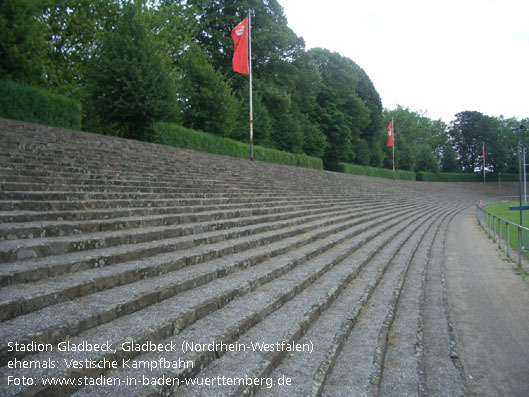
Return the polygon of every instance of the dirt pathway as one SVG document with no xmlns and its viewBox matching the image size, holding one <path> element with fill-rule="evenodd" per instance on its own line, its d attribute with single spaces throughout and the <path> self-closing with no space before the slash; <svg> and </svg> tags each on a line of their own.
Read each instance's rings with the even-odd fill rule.
<svg viewBox="0 0 529 397">
<path fill-rule="evenodd" d="M 473 394 L 491 396 L 529 396 L 529 280 L 515 274 L 513 270 L 514 263 L 507 261 L 505 256 L 479 226 L 476 220 L 474 207 L 462 213 L 451 222 L 445 244 L 445 272 L 447 296 L 460 356 L 466 374 L 468 389 Z"/>
</svg>

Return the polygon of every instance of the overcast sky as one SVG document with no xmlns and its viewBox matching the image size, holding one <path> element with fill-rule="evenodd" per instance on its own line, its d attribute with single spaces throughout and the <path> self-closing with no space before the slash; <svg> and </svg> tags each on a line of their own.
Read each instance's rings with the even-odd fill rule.
<svg viewBox="0 0 529 397">
<path fill-rule="evenodd" d="M 306 48 L 323 47 L 350 58 L 366 71 L 380 95 L 385 108 L 394 109 L 398 103 L 415 111 L 424 110 L 429 118 L 450 122 L 459 111 L 476 110 L 488 115 L 523 118 L 529 117 L 529 0 L 278 0 L 284 9 L 290 28 L 305 40 Z"/>
</svg>

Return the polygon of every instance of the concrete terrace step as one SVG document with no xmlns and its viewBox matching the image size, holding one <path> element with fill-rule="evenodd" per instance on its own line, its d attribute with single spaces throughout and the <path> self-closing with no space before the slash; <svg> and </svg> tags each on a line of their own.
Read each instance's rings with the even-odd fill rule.
<svg viewBox="0 0 529 397">
<path fill-rule="evenodd" d="M 0 192 L 0 200 L 5 201 L 15 201 L 19 200 L 38 201 L 78 201 L 101 200 L 164 200 L 181 198 L 183 193 L 194 194 L 188 190 L 175 193 L 154 193 L 126 192 L 122 193 L 118 192 L 56 192 L 52 191 L 48 192 Z M 228 197 L 234 192 L 225 191 L 204 193 L 204 189 L 199 189 L 196 193 L 202 197 Z M 284 196 L 284 193 L 276 193 L 275 196 Z M 273 193 L 269 193 L 268 196 L 273 196 Z"/>
<path fill-rule="evenodd" d="M 4 285 L 37 280 L 41 278 L 53 277 L 70 271 L 81 270 L 85 268 L 99 267 L 104 264 L 109 265 L 121 263 L 119 257 L 112 258 L 103 250 L 98 250 L 99 256 L 96 252 L 90 253 L 91 263 L 94 265 L 87 264 L 83 265 L 75 260 L 87 261 L 86 255 L 79 255 L 75 254 L 67 256 L 63 255 L 61 259 L 55 258 L 46 259 L 41 261 L 31 261 L 2 266 L 3 277 L 2 281 Z M 148 258 L 148 254 L 144 254 L 138 253 L 139 246 L 137 244 L 132 247 L 125 247 L 113 253 L 123 255 L 133 250 L 135 256 Z M 357 218 L 357 222 L 363 221 L 370 212 L 366 212 Z M 251 218 L 246 218 L 248 224 L 256 223 L 261 219 Z M 320 213 L 329 214 L 329 209 L 313 212 L 316 214 Z M 198 230 L 196 225 L 191 224 L 190 229 L 191 232 Z M 241 226 L 242 222 L 236 220 L 232 223 L 237 226 Z M 216 242 L 219 238 L 214 238 L 209 242 Z M 301 232 L 306 233 L 308 229 L 301 229 Z M 222 229 L 220 222 L 217 229 Z M 150 248 L 152 244 L 148 244 L 146 248 Z M 113 250 L 106 250 L 111 254 Z M 316 224 L 321 226 L 321 222 Z M 338 209 L 344 211 L 344 208 Z M 265 238 L 269 236 L 264 234 Z M 311 219 L 305 218 L 306 221 Z M 222 236 L 225 238 L 230 236 Z M 34 270 L 34 274 L 30 273 Z M 210 228 L 211 230 L 216 228 Z M 283 215 L 288 216 L 289 214 Z"/>
<path fill-rule="evenodd" d="M 240 353 L 228 353 L 215 363 L 198 374 L 197 378 L 209 378 L 215 371 L 228 378 L 245 377 L 258 378 L 271 377 L 276 385 L 279 378 L 285 375 L 294 381 L 294 388 L 266 387 L 249 387 L 239 386 L 232 389 L 225 387 L 208 388 L 196 387 L 177 391 L 177 395 L 219 395 L 248 394 L 260 392 L 270 395 L 290 395 L 294 390 L 297 395 L 309 395 L 313 386 L 314 375 L 318 374 L 318 362 L 325 362 L 325 353 L 333 344 L 335 332 L 343 329 L 343 323 L 350 324 L 349 315 L 354 319 L 362 310 L 371 294 L 385 276 L 386 269 L 392 263 L 392 259 L 413 235 L 417 241 L 424 227 L 424 219 L 412 223 L 413 227 L 409 227 L 403 230 L 391 241 L 384 244 L 367 244 L 361 248 L 364 254 L 356 254 L 344 260 L 342 273 L 346 274 L 338 278 L 329 271 L 323 277 L 322 284 L 307 289 L 250 330 L 238 342 L 248 345 L 256 341 L 262 341 L 272 344 L 284 341 L 313 347 L 310 352 L 288 354 L 286 351 L 244 353 L 245 357 L 250 355 L 251 366 L 240 366 Z M 319 310 L 309 306 L 307 302 L 318 302 Z M 319 295 L 313 296 L 316 290 L 320 290 Z"/>
<path fill-rule="evenodd" d="M 183 207 L 173 207 L 174 214 L 169 209 L 158 215 L 159 211 L 140 211 L 137 216 L 125 216 L 117 217 L 115 209 L 106 213 L 93 214 L 92 220 L 73 222 L 56 219 L 65 217 L 71 219 L 72 217 L 65 214 L 36 213 L 28 212 L 19 215 L 19 222 L 13 222 L 0 224 L 0 241 L 5 240 L 30 239 L 36 238 L 65 236 L 78 234 L 138 228 L 143 227 L 167 225 L 206 221 L 214 221 L 239 217 L 245 217 L 276 214 L 298 211 L 323 211 L 338 208 L 338 204 L 344 204 L 344 201 L 312 201 L 306 200 L 301 204 L 279 207 L 270 205 L 265 208 L 248 208 L 244 206 L 237 206 L 236 210 L 205 211 L 191 215 L 182 213 Z M 105 219 L 109 213 L 116 217 L 109 219 Z M 133 210 L 127 212 L 123 211 L 123 214 L 129 215 Z M 354 202 L 349 201 L 348 205 L 353 206 Z"/>
<path fill-rule="evenodd" d="M 144 174 L 133 178 L 118 178 L 117 174 L 103 175 L 91 174 L 84 177 L 76 174 L 76 178 L 72 178 L 73 175 L 60 172 L 48 173 L 50 172 L 30 172 L 25 169 L 15 169 L 10 172 L 4 168 L 0 174 L 0 181 L 3 181 L 5 190 L 17 190 L 16 186 L 48 185 L 47 190 L 50 184 L 70 186 L 96 187 L 100 186 L 131 187 L 174 187 L 183 184 L 194 186 L 213 185 L 225 186 L 227 182 L 212 178 L 201 178 L 198 176 L 190 177 L 189 175 L 177 176 L 173 175 L 165 177 L 148 177 Z M 254 181 L 251 187 L 256 188 L 261 185 Z M 235 180 L 232 185 L 239 186 L 239 183 Z M 29 190 L 25 187 L 18 190 Z"/>
<path fill-rule="evenodd" d="M 161 283 L 167 285 L 163 288 L 159 280 L 145 281 L 135 285 L 134 289 L 135 293 L 134 300 L 128 304 L 129 308 L 133 302 L 137 303 L 146 297 L 141 294 L 141 284 L 145 285 L 145 295 L 152 296 L 153 286 L 156 294 L 160 294 L 160 300 L 179 293 L 185 290 L 228 275 L 239 269 L 244 269 L 250 266 L 255 266 L 263 261 L 268 261 L 279 255 L 277 259 L 272 260 L 279 265 L 280 272 L 276 269 L 270 274 L 276 277 L 285 271 L 309 258 L 319 254 L 353 236 L 369 228 L 364 226 L 363 228 L 355 227 L 341 232 L 335 236 L 330 236 L 314 246 L 315 241 L 328 233 L 313 236 L 306 241 L 297 242 L 291 238 L 277 243 L 273 246 L 243 255 L 237 255 L 223 258 L 219 261 L 206 263 L 163 279 Z M 40 335 L 37 339 L 46 343 L 51 343 L 59 336 L 58 327 L 62 333 L 70 334 L 78 332 L 80 328 L 65 330 L 64 318 L 79 317 L 75 313 L 87 311 L 79 309 L 79 305 L 90 307 L 91 303 L 81 299 L 72 308 L 72 304 L 59 305 L 39 312 L 35 317 L 34 328 L 30 335 Z M 19 332 L 20 326 L 28 327 L 28 320 L 22 316 L 8 322 L 6 329 L 11 330 L 12 334 L 3 334 L 7 341 Z M 116 301 L 116 293 L 124 292 L 124 297 L 118 298 L 117 301 L 124 302 L 130 301 L 129 289 L 118 288 L 103 294 L 99 302 Z M 51 327 L 51 332 L 44 332 L 40 318 L 51 318 L 57 318 L 56 328 Z M 104 313 L 91 320 L 96 322 L 105 317 L 109 322 L 116 314 L 112 317 Z M 368 233 L 363 237 L 363 241 L 373 235 L 379 229 L 385 228 L 381 225 Z M 111 303 L 109 309 L 115 312 L 117 307 Z M 296 249 L 296 255 L 288 254 L 291 249 Z M 100 310 L 100 305 L 96 304 L 95 308 Z M 62 313 L 58 317 L 53 312 Z M 87 324 L 86 319 L 79 324 Z M 118 316 L 127 313 L 118 312 Z M 3 351 L 5 355 L 5 345 Z M 283 261 L 284 256 L 287 260 Z M 72 324 L 70 319 L 70 328 Z"/>
<path fill-rule="evenodd" d="M 248 203 L 253 201 L 267 199 L 272 200 L 283 200 L 300 201 L 299 194 L 288 196 L 282 194 L 278 194 L 270 196 L 251 196 L 233 194 L 229 195 L 217 195 L 205 193 L 190 193 L 178 195 L 175 199 L 168 199 L 132 200 L 119 199 L 109 200 L 104 199 L 98 200 L 79 200 L 75 201 L 67 200 L 60 201 L 18 200 L 0 201 L 0 211 L 4 212 L 15 211 L 58 211 L 71 210 L 84 211 L 90 209 L 149 207 L 184 206 L 187 205 L 220 205 L 225 204 Z"/>
<path fill-rule="evenodd" d="M 323 396 L 329 396 L 359 394 L 372 396 L 388 394 L 403 395 L 424 395 L 421 379 L 424 375 L 420 364 L 421 360 L 422 346 L 418 339 L 422 332 L 420 319 L 417 308 L 422 304 L 421 295 L 423 291 L 420 285 L 424 275 L 424 268 L 429 265 L 428 257 L 435 238 L 454 212 L 438 220 L 425 235 L 408 262 L 407 267 L 402 269 L 394 289 L 381 290 L 378 296 L 373 296 L 373 302 L 355 324 L 339 350 L 335 349 L 333 365 L 326 367 L 332 369 L 325 378 L 320 375 L 312 392 L 321 391 Z"/>
<path fill-rule="evenodd" d="M 299 226 L 294 226 L 278 232 L 279 225 L 273 225 L 274 230 L 268 231 L 262 229 L 263 234 L 253 236 L 250 232 L 256 233 L 258 229 L 231 229 L 229 233 L 224 232 L 216 233 L 202 234 L 197 237 L 191 235 L 180 238 L 138 244 L 99 249 L 92 252 L 83 252 L 64 255 L 2 265 L 3 279 L 4 284 L 12 284 L 52 277 L 67 273 L 106 266 L 114 265 L 133 260 L 146 259 L 153 256 L 193 247 L 197 247 L 201 253 L 199 257 L 207 255 L 217 256 L 230 250 L 239 249 L 248 249 L 256 245 L 260 245 L 298 234 L 307 233 L 315 227 L 322 227 L 331 225 L 333 221 L 317 221 L 303 225 L 303 220 L 298 220 Z M 213 244 L 222 241 L 226 241 L 225 246 L 220 252 L 212 251 L 210 247 L 200 248 L 201 245 Z M 196 260 L 197 256 L 183 255 L 184 253 L 179 256 L 187 263 Z M 350 220 L 356 216 L 354 212 L 346 217 Z M 355 222 L 361 222 L 364 218 L 360 217 Z M 370 217 L 375 218 L 376 214 Z M 341 219 L 342 222 L 348 219 Z"/>
<path fill-rule="evenodd" d="M 154 317 L 154 321 L 162 321 L 160 326 L 135 327 L 140 333 L 132 336 L 130 326 L 117 325 L 117 329 L 121 330 L 121 336 L 115 332 L 111 340 L 124 340 L 131 337 L 135 340 L 157 340 L 165 338 L 161 334 L 169 332 L 168 336 L 180 332 L 179 339 L 185 332 L 194 334 L 196 329 L 208 332 L 214 332 L 217 336 L 220 329 L 231 329 L 231 332 L 242 332 L 272 310 L 279 307 L 298 293 L 313 283 L 331 267 L 342 260 L 344 256 L 356 251 L 360 247 L 366 244 L 379 248 L 381 241 L 386 241 L 397 235 L 400 230 L 414 220 L 420 219 L 421 214 L 396 218 L 389 226 L 381 224 L 378 228 L 371 228 L 363 235 L 356 236 L 356 243 L 338 244 L 335 249 L 324 255 L 324 259 L 317 255 L 308 261 L 303 261 L 295 266 L 290 265 L 286 266 L 298 275 L 293 278 L 284 276 L 275 279 L 285 271 L 278 271 L 277 266 L 285 266 L 285 261 L 280 257 L 272 259 L 242 273 L 235 273 L 207 284 L 202 287 L 185 292 L 165 301 L 159 310 L 180 315 L 173 319 Z M 136 323 L 135 317 L 144 319 L 153 318 L 145 314 L 152 309 L 146 308 L 144 313 L 137 312 L 114 321 Z M 79 336 L 80 339 L 87 339 L 89 334 L 100 335 L 106 324 Z M 218 284 L 238 289 L 238 293 L 218 289 Z M 206 326 L 202 323 L 211 321 L 211 314 L 219 320 L 214 320 L 216 325 Z M 266 274 L 274 275 L 272 281 L 267 281 L 270 277 L 259 273 L 259 269 L 266 270 Z M 253 274 L 257 269 L 257 280 L 252 282 L 247 273 Z M 190 304 L 185 302 L 200 305 L 190 312 L 186 307 Z M 263 293 L 273 299 L 268 304 L 263 298 Z M 209 354 L 196 363 L 214 358 Z M 290 288 L 285 285 L 291 278 L 293 283 Z M 237 311 L 237 315 L 224 313 L 233 310 Z M 307 274 L 308 265 L 315 268 Z M 241 277 L 239 282 L 233 281 L 237 276 Z M 266 283 L 262 288 L 258 280 Z M 273 288 L 269 287 L 270 283 L 277 285 Z M 173 325 L 168 327 L 167 320 Z M 234 299 L 241 294 L 241 298 Z M 118 351 L 118 355 L 125 354 Z M 145 334 L 146 329 L 151 330 Z"/>
<path fill-rule="evenodd" d="M 28 286 L 26 293 L 24 286 L 4 294 L 3 307 L 5 315 L 19 315 L 41 309 L 45 307 L 122 285 L 121 289 L 127 294 L 129 290 L 127 285 L 136 281 L 135 288 L 140 300 L 144 295 L 151 296 L 153 291 L 152 284 L 157 285 L 154 289 L 159 294 L 175 293 L 183 289 L 182 285 L 196 285 L 229 273 L 237 269 L 257 264 L 264 260 L 310 244 L 309 249 L 325 250 L 336 243 L 336 239 L 326 240 L 321 243 L 317 241 L 335 233 L 341 233 L 345 230 L 351 236 L 365 231 L 377 225 L 384 227 L 384 221 L 388 220 L 383 218 L 372 221 L 358 220 L 341 225 L 323 228 L 316 233 L 287 238 L 251 251 L 243 251 L 210 260 L 203 250 L 198 250 L 194 258 L 192 250 L 187 252 L 187 256 L 161 255 L 151 259 L 146 263 L 141 261 L 133 262 L 115 269 L 111 267 L 104 272 L 88 271 L 75 276 L 67 276 L 57 279 L 49 285 L 40 286 Z M 180 273 L 167 274 L 161 278 L 156 276 L 175 271 L 193 264 L 192 268 L 203 263 L 208 270 L 206 275 L 191 269 L 192 279 L 180 278 Z M 141 284 L 145 285 L 145 292 L 141 294 L 137 287 Z M 217 244 L 216 250 L 225 249 L 226 244 Z M 160 285 L 170 283 L 165 289 L 173 292 L 164 292 Z M 16 331 L 18 321 L 16 317 L 12 323 Z M 118 289 L 115 288 L 107 294 L 113 295 Z M 411 211 L 401 211 L 402 217 Z M 175 288 L 175 279 L 180 286 Z M 116 305 L 111 305 L 112 310 L 116 309 Z M 72 305 L 65 304 L 66 309 Z M 41 337 L 46 336 L 40 331 Z M 35 324 L 40 327 L 40 321 Z M 24 323 L 28 320 L 22 319 Z"/>
<path fill-rule="evenodd" d="M 444 244 L 449 223 L 456 214 L 454 214 L 442 224 L 433 242 L 428 263 L 424 277 L 424 290 L 422 298 L 419 343 L 422 349 L 422 354 L 419 358 L 421 381 L 420 392 L 431 396 L 447 394 L 452 395 L 467 395 L 464 372 L 460 360 L 448 310 L 444 278 Z"/>
<path fill-rule="evenodd" d="M 88 251 L 99 250 L 111 250 L 113 246 L 119 249 L 138 252 L 145 243 L 149 249 L 160 240 L 168 241 L 160 245 L 171 246 L 165 250 L 187 248 L 193 246 L 276 230 L 309 222 L 324 218 L 330 215 L 332 220 L 341 214 L 348 213 L 350 217 L 358 216 L 362 210 L 354 207 L 338 207 L 332 212 L 305 211 L 288 213 L 284 216 L 276 215 L 265 216 L 258 218 L 239 218 L 209 222 L 201 222 L 193 224 L 173 225 L 107 232 L 102 232 L 60 237 L 14 240 L 3 241 L 0 251 L 0 260 L 5 263 L 26 260 L 36 260 L 43 258 L 61 255 L 65 257 L 71 254 L 82 253 L 92 256 Z M 200 238 L 192 237 L 196 234 L 200 234 Z"/>
<path fill-rule="evenodd" d="M 263 302 L 270 300 L 270 304 L 264 307 L 266 311 L 245 329 L 235 331 L 233 326 L 229 328 L 229 324 L 221 326 L 221 318 L 229 317 L 229 313 L 216 312 L 211 317 L 203 320 L 213 331 L 198 333 L 192 329 L 181 333 L 175 338 L 175 342 L 192 341 L 203 343 L 222 340 L 226 343 L 237 343 L 248 347 L 254 342 L 274 343 L 284 341 L 288 344 L 302 336 L 320 314 L 329 308 L 348 283 L 356 278 L 363 268 L 367 266 L 376 254 L 381 250 L 384 243 L 391 245 L 402 243 L 403 230 L 411 223 L 407 221 L 395 228 L 399 230 L 390 243 L 387 234 L 378 236 L 356 248 L 353 254 L 346 249 L 333 258 L 331 267 L 317 273 L 319 277 L 308 283 L 299 280 L 307 280 L 305 269 L 300 268 L 278 281 L 274 286 L 258 292 L 258 297 L 244 297 L 245 302 L 234 302 L 223 310 L 241 311 L 243 306 L 253 313 L 258 314 Z M 217 350 L 214 355 L 208 353 L 209 357 L 199 353 L 187 353 L 184 357 L 200 364 L 186 371 L 169 371 L 161 369 L 149 375 L 158 376 L 177 376 L 181 379 L 198 371 L 207 365 L 206 369 L 196 376 L 210 378 L 214 372 L 219 376 L 231 377 L 246 376 L 260 378 L 267 375 L 270 369 L 280 361 L 285 351 L 236 352 L 232 353 Z M 189 391 L 193 395 L 234 395 L 251 394 L 251 388 L 233 388 L 225 387 L 212 389 L 202 387 Z M 153 388 L 145 388 L 136 391 L 125 388 L 126 392 L 135 395 L 149 395 L 153 393 Z M 330 263 L 323 258 L 307 264 L 320 270 L 323 263 Z M 156 392 L 165 395 L 175 391 L 175 388 L 159 387 Z M 277 303 L 277 297 L 282 295 L 279 291 L 284 291 L 290 299 Z M 186 395 L 188 391 L 176 389 L 176 395 Z M 149 359 L 153 354 L 141 355 L 138 360 Z M 220 329 L 227 329 L 224 334 L 214 333 Z M 244 363 L 240 360 L 244 356 Z"/>
<path fill-rule="evenodd" d="M 341 206 L 318 210 L 293 211 L 280 214 L 276 213 L 259 217 L 244 217 L 238 216 L 232 219 L 224 220 L 209 219 L 197 224 L 182 224 L 178 222 L 182 216 L 166 217 L 157 220 L 163 225 L 144 223 L 140 221 L 130 222 L 123 220 L 106 223 L 111 225 L 108 230 L 104 230 L 105 223 L 99 223 L 96 230 L 88 231 L 82 234 L 78 233 L 66 235 L 59 232 L 60 236 L 40 237 L 4 241 L 0 250 L 0 259 L 3 263 L 34 257 L 41 257 L 81 251 L 97 248 L 109 247 L 124 244 L 134 244 L 146 241 L 151 241 L 216 230 L 223 230 L 238 226 L 240 227 L 249 225 L 297 218 L 307 216 L 311 214 L 319 214 L 330 212 L 357 208 L 361 210 L 362 206 L 357 207 L 351 206 Z M 139 223 L 141 227 L 130 230 L 134 223 Z"/>
<path fill-rule="evenodd" d="M 202 200 L 183 200 L 177 201 L 180 205 L 167 201 L 165 206 L 153 206 L 114 208 L 86 209 L 82 211 L 57 211 L 53 210 L 47 211 L 36 210 L 18 211 L 0 211 L 0 221 L 6 224 L 49 221 L 96 221 L 104 222 L 111 219 L 138 216 L 182 214 L 192 216 L 203 213 L 212 212 L 242 212 L 252 210 L 259 214 L 259 211 L 272 212 L 283 207 L 312 205 L 325 204 L 332 206 L 347 202 L 353 204 L 360 201 L 374 203 L 376 201 L 357 198 L 309 198 L 303 199 L 297 198 L 279 199 L 264 199 L 260 198 L 241 200 L 228 200 L 219 204 L 215 202 L 210 205 L 204 205 Z M 4 225 L 5 230 L 10 225 Z"/>
<path fill-rule="evenodd" d="M 168 175 L 163 178 L 159 176 L 147 178 L 142 173 L 142 178 L 126 175 L 116 178 L 116 173 L 108 176 L 91 174 L 87 177 L 82 175 L 52 173 L 51 175 L 40 175 L 34 172 L 27 172 L 22 176 L 20 172 L 13 175 L 6 174 L 4 168 L 4 173 L 0 174 L 1 188 L 2 192 L 61 191 L 110 191 L 125 192 L 129 191 L 140 192 L 178 192 L 184 189 L 194 190 L 205 189 L 223 191 L 241 191 L 241 188 L 249 192 L 267 192 L 280 191 L 283 186 L 269 185 L 265 186 L 255 181 L 248 181 L 242 184 L 240 180 L 235 179 L 231 182 L 222 180 L 207 178 L 184 178 L 173 175 Z M 24 181 L 19 180 L 23 177 Z"/>
<path fill-rule="evenodd" d="M 442 249 L 446 227 L 453 214 L 482 198 L 463 186 L 385 180 L 249 161 L 15 121 L 0 119 L 0 370 L 0 395 L 154 396 L 165 395 L 337 395 L 399 393 L 437 394 L 439 390 L 463 394 L 454 347 L 443 299 Z M 280 388 L 242 384 L 226 387 L 129 384 L 84 387 L 80 379 L 129 381 L 164 377 L 170 381 L 200 380 L 243 375 L 276 381 L 288 375 L 294 386 Z M 212 350 L 181 352 L 182 342 L 242 344 L 283 342 L 312 345 L 312 353 L 278 351 L 228 352 L 217 346 Z M 123 342 L 176 344 L 176 352 L 124 351 Z M 129 368 L 123 363 L 161 363 L 161 359 L 192 363 L 174 368 Z M 116 350 L 59 351 L 59 345 L 100 344 L 111 343 Z M 7 383 L 8 377 L 35 379 L 35 384 Z M 100 360 L 117 361 L 117 368 L 99 367 Z M 41 378 L 74 384 L 44 384 Z M 12 349 L 13 343 L 30 349 Z M 79 363 L 74 367 L 66 365 L 73 359 Z M 435 379 L 435 368 L 443 372 Z M 402 368 L 393 365 L 401 358 Z"/>
<path fill-rule="evenodd" d="M 371 387 L 373 392 L 384 394 L 393 393 L 401 395 L 409 395 L 426 394 L 423 388 L 424 380 L 424 366 L 422 360 L 424 345 L 421 336 L 423 332 L 422 308 L 424 300 L 426 271 L 428 267 L 432 246 L 437 234 L 443 233 L 442 221 L 434 231 L 426 236 L 417 250 L 411 262 L 401 290 L 395 296 L 393 302 L 393 309 L 386 319 L 386 325 L 385 332 L 381 339 L 387 340 L 377 357 L 379 366 L 371 380 Z"/>
</svg>

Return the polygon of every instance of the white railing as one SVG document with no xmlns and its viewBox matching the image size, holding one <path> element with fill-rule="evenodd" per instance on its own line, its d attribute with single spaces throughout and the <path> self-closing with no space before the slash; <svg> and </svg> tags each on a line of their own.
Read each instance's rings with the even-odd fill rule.
<svg viewBox="0 0 529 397">
<path fill-rule="evenodd" d="M 502 244 L 504 243 L 507 255 L 510 259 L 511 255 L 511 251 L 517 251 L 518 257 L 518 266 L 522 267 L 522 257 L 523 252 L 529 252 L 529 228 L 520 225 L 500 217 L 486 210 L 482 206 L 477 205 L 476 215 L 479 223 L 492 239 L 495 243 L 497 242 L 500 249 L 503 248 Z M 510 243 L 510 237 L 511 229 L 518 234 L 518 247 L 516 250 Z M 506 236 L 502 236 L 503 233 L 502 224 L 505 224 Z M 527 242 L 526 246 L 524 246 L 524 242 Z"/>
</svg>

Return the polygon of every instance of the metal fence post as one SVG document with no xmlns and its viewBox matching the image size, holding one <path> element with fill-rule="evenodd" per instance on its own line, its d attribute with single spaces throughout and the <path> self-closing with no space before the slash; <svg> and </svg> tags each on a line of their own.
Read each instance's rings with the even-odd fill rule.
<svg viewBox="0 0 529 397">
<path fill-rule="evenodd" d="M 518 265 L 521 267 L 522 246 L 522 230 L 520 225 L 518 225 Z"/>
<path fill-rule="evenodd" d="M 495 243 L 498 235 L 498 233 L 496 233 L 496 216 L 495 214 L 492 218 L 492 220 L 494 223 L 494 232 L 492 240 L 493 240 Z"/>
<path fill-rule="evenodd" d="M 502 231 L 501 218 L 499 218 L 499 240 L 498 238 L 499 246 L 500 251 L 501 249 L 502 235 Z"/>
<path fill-rule="evenodd" d="M 510 226 L 509 222 L 506 223 L 507 233 L 507 244 L 506 242 L 507 257 L 510 258 L 510 233 L 509 226 Z"/>
</svg>

